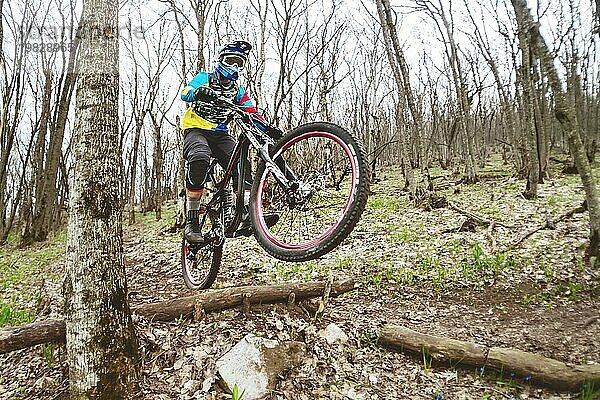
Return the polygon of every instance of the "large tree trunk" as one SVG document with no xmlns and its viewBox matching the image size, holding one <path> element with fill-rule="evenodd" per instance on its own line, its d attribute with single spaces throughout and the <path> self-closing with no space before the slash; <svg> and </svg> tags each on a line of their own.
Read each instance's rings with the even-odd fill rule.
<svg viewBox="0 0 600 400">
<path fill-rule="evenodd" d="M 118 105 L 119 87 L 118 64 L 118 0 L 86 0 L 84 4 L 82 20 L 83 25 L 76 104 L 74 137 L 73 174 L 70 203 L 65 280 L 63 284 L 67 350 L 71 399 L 105 398 L 133 398 L 136 394 L 137 363 L 138 345 L 128 303 L 122 244 L 122 221 L 123 205 L 120 187 L 122 176 L 121 142 L 118 126 Z"/>
<path fill-rule="evenodd" d="M 523 19 L 517 18 L 517 20 L 526 25 L 522 28 L 531 32 L 533 50 L 539 58 L 543 69 L 554 94 L 555 101 L 554 110 L 557 118 L 566 134 L 573 156 L 575 164 L 579 173 L 585 190 L 589 213 L 590 233 L 590 241 L 588 249 L 588 255 L 596 259 L 600 252 L 600 203 L 595 179 L 592 174 L 591 169 L 579 131 L 574 104 L 571 94 L 563 90 L 562 85 L 554 64 L 554 60 L 524 0 L 512 0 L 516 15 L 522 15 Z"/>
</svg>

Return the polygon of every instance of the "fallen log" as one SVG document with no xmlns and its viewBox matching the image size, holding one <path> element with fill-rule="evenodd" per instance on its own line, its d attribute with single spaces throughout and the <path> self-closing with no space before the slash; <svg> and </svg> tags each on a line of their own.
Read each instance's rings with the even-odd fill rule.
<svg viewBox="0 0 600 400">
<path fill-rule="evenodd" d="M 55 319 L 48 319 L 42 321 L 14 327 L 5 328 L 0 330 L 0 354 L 2 354 L 16 350 L 33 346 L 44 343 L 53 342 L 65 342 L 65 324 L 63 320 Z"/>
<path fill-rule="evenodd" d="M 549 216 L 547 216 L 545 223 L 540 225 L 522 236 L 522 237 L 512 244 L 513 248 L 519 245 L 528 238 L 535 233 L 541 230 L 546 229 L 555 229 L 556 225 L 560 222 L 571 217 L 577 213 L 582 213 L 587 211 L 587 202 L 584 200 L 583 204 L 570 210 L 566 212 L 554 219 Z"/>
<path fill-rule="evenodd" d="M 145 304 L 133 309 L 133 313 L 155 321 L 171 321 L 181 317 L 189 317 L 207 312 L 213 312 L 237 307 L 244 304 L 254 304 L 287 303 L 292 293 L 296 301 L 323 296 L 328 282 L 313 282 L 267 286 L 249 286 L 210 290 L 204 291 L 196 295 L 155 303 Z M 0 354 L 44 343 L 65 341 L 65 321 L 60 319 L 49 319 L 15 327 L 0 329 Z M 331 285 L 329 296 L 337 296 L 354 289 L 354 279 L 348 279 L 335 282 Z"/>
<path fill-rule="evenodd" d="M 470 218 L 483 225 L 488 226 L 491 224 L 495 224 L 497 226 L 501 226 L 507 228 L 514 228 L 514 225 L 510 224 L 505 224 L 499 221 L 492 220 L 464 209 L 462 209 L 453 203 L 448 200 L 448 207 Z"/>
<path fill-rule="evenodd" d="M 489 347 L 459 340 L 419 333 L 408 328 L 392 324 L 388 324 L 382 328 L 378 342 L 387 347 L 419 353 L 425 352 L 429 356 L 436 360 L 456 364 L 462 364 L 480 367 L 490 367 L 507 373 L 512 372 L 521 377 L 525 378 L 529 383 L 561 390 L 580 390 L 584 383 L 600 383 L 600 365 L 574 365 L 568 364 L 532 353 L 514 349 L 497 347 Z"/>
<path fill-rule="evenodd" d="M 251 304 L 287 303 L 290 294 L 295 292 L 295 300 L 300 301 L 304 299 L 323 296 L 327 282 L 313 282 L 267 286 L 247 286 L 205 291 L 193 296 L 170 300 L 164 302 L 144 304 L 134 309 L 133 312 L 148 319 L 158 321 L 170 321 L 182 316 L 187 317 L 193 315 L 194 311 L 200 308 L 206 312 L 210 312 L 233 308 L 243 305 L 245 301 Z M 348 279 L 342 281 L 334 282 L 331 288 L 330 296 L 336 296 L 354 289 L 354 279 Z"/>
</svg>

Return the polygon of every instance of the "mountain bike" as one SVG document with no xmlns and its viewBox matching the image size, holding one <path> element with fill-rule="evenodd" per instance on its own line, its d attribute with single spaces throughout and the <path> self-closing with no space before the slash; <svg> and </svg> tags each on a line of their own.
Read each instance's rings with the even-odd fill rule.
<svg viewBox="0 0 600 400">
<path fill-rule="evenodd" d="M 368 190 L 368 165 L 362 146 L 348 131 L 337 125 L 326 122 L 305 123 L 284 135 L 273 135 L 271 129 L 264 133 L 255 123 L 263 123 L 237 105 L 224 100 L 217 100 L 215 104 L 230 108 L 233 112 L 233 123 L 240 132 L 226 171 L 221 170 L 215 159 L 209 165 L 206 189 L 210 200 L 203 206 L 199 225 L 205 241 L 201 244 L 188 243 L 184 238 L 182 242 L 181 255 L 184 281 L 190 289 L 207 289 L 212 285 L 220 267 L 225 239 L 235 237 L 245 212 L 244 195 L 247 178 L 243 177 L 250 169 L 250 148 L 255 150 L 257 162 L 251 188 L 248 210 L 254 236 L 263 249 L 272 256 L 280 260 L 298 262 L 316 259 L 338 246 L 351 232 L 359 220 L 367 202 Z M 274 213 L 279 216 L 278 222 L 269 228 L 264 217 Z M 234 168 L 241 172 L 235 188 L 231 185 Z"/>
</svg>

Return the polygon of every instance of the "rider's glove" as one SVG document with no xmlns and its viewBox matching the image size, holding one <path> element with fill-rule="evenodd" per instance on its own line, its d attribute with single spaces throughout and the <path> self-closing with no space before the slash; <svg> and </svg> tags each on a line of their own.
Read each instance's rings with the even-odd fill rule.
<svg viewBox="0 0 600 400">
<path fill-rule="evenodd" d="M 211 102 L 217 99 L 218 95 L 216 91 L 211 88 L 207 86 L 202 86 L 198 88 L 197 88 L 194 93 L 194 100 L 198 100 L 206 102 Z"/>
</svg>

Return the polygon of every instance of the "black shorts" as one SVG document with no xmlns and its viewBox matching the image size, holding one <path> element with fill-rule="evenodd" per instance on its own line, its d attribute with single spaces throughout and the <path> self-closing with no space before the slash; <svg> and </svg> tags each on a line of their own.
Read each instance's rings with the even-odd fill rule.
<svg viewBox="0 0 600 400">
<path fill-rule="evenodd" d="M 200 172 L 194 168 L 189 169 L 189 164 L 198 161 L 202 161 L 209 165 L 211 156 L 216 159 L 223 170 L 227 169 L 229 162 L 235 148 L 236 142 L 232 136 L 225 132 L 213 131 L 196 128 L 189 128 L 184 131 L 183 150 L 184 159 L 188 162 L 188 172 L 187 177 L 188 183 L 188 187 L 195 188 L 190 182 L 204 182 L 206 171 Z M 245 188 L 249 190 L 251 186 L 251 172 L 249 166 L 246 170 Z M 239 174 L 238 167 L 233 167 L 232 176 L 235 185 L 237 185 L 237 179 Z M 200 174 L 204 176 L 188 176 L 190 171 L 193 175 Z"/>
<path fill-rule="evenodd" d="M 185 129 L 183 143 L 183 155 L 185 160 L 189 163 L 196 161 L 204 161 L 209 164 L 211 156 L 216 159 L 223 169 L 226 169 L 232 154 L 235 147 L 235 142 L 234 138 L 225 132 L 212 131 L 195 128 Z"/>
</svg>

